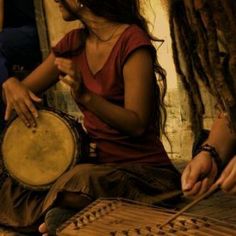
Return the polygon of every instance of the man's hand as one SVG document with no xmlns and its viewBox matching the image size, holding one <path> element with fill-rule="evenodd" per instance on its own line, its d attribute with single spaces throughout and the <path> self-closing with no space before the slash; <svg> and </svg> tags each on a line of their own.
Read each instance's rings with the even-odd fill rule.
<svg viewBox="0 0 236 236">
<path fill-rule="evenodd" d="M 207 191 L 209 187 L 213 184 L 217 175 L 217 167 L 213 159 L 208 152 L 202 151 L 196 156 L 190 162 L 186 167 L 183 172 L 181 180 L 182 184 L 182 189 L 185 196 L 191 198 L 195 198 L 201 195 Z"/>
<path fill-rule="evenodd" d="M 12 77 L 5 81 L 2 86 L 3 90 L 3 94 L 5 98 L 6 104 L 5 120 L 9 119 L 13 110 L 17 111 L 16 112 L 25 124 L 27 127 L 36 126 L 36 118 L 38 117 L 38 113 L 36 108 L 35 107 L 33 102 L 38 102 L 38 103 L 42 101 L 42 99 L 38 97 L 33 93 L 24 85 L 18 80 L 16 78 Z"/>
<path fill-rule="evenodd" d="M 235 155 L 228 164 L 223 171 L 220 177 L 217 181 L 218 184 L 221 185 L 221 189 L 227 193 L 228 193 L 236 195 L 236 155 Z"/>
</svg>

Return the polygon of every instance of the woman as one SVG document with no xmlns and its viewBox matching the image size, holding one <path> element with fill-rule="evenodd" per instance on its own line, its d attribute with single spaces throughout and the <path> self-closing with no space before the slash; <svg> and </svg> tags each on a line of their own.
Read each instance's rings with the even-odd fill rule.
<svg viewBox="0 0 236 236">
<path fill-rule="evenodd" d="M 39 197 L 31 192 L 25 193 L 34 211 L 28 210 L 27 215 L 24 203 L 20 204 L 22 217 L 21 222 L 22 227 L 34 223 L 52 207 L 72 208 L 78 210 L 82 209 L 95 199 L 102 197 L 123 197 L 154 204 L 158 202 L 158 195 L 164 192 L 174 191 L 179 188 L 179 174 L 172 165 L 159 138 L 160 130 L 163 126 L 163 96 L 156 82 L 155 73 L 158 73 L 163 83 L 165 92 L 165 75 L 163 70 L 157 62 L 156 51 L 151 41 L 155 40 L 148 31 L 146 21 L 140 13 L 139 0 L 80 0 L 57 1 L 63 17 L 66 20 L 80 19 L 84 25 L 84 28 L 71 31 L 54 47 L 53 51 L 45 61 L 21 83 L 15 78 L 11 78 L 3 85 L 7 103 L 6 118 L 9 118 L 12 109 L 14 108 L 27 126 L 34 126 L 36 122 L 37 112 L 32 102 L 40 99 L 33 93 L 39 93 L 58 81 L 58 76 L 66 83 L 71 86 L 72 95 L 84 114 L 84 124 L 92 142 L 96 144 L 97 150 L 96 164 L 80 164 L 59 178 L 48 193 L 44 193 Z M 10 181 L 1 190 L 5 191 L 11 187 Z M 18 215 L 13 209 L 11 214 L 18 220 Z M 20 225 L 18 221 L 9 223 L 16 227 Z M 39 228 L 42 233 L 47 231 L 44 225 Z M 0 223 L 4 209 L 0 209 Z M 22 191 L 18 185 L 18 195 Z M 11 205 L 5 200 L 5 205 Z"/>
</svg>

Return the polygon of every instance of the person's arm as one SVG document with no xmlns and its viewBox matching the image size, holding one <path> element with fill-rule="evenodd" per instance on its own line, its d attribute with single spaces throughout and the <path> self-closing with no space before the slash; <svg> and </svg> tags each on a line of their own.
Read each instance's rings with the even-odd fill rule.
<svg viewBox="0 0 236 236">
<path fill-rule="evenodd" d="M 87 91 L 80 96 L 75 99 L 105 122 L 116 129 L 128 135 L 137 136 L 141 135 L 145 130 L 148 124 L 150 117 L 152 103 L 153 83 L 153 67 L 150 52 L 146 49 L 141 48 L 131 54 L 124 66 L 123 70 L 124 80 L 124 107 L 113 104 L 102 97 L 91 92 Z M 56 62 L 60 70 L 73 77 L 74 75 L 66 64 L 70 62 L 65 59 L 57 59 Z"/>
<path fill-rule="evenodd" d="M 4 21 L 4 0 L 0 0 L 0 33 L 3 29 Z"/>
<path fill-rule="evenodd" d="M 232 130 L 232 126 L 231 128 L 230 125 L 227 115 L 221 114 L 220 114 L 213 124 L 211 131 L 207 140 L 205 143 L 207 143 L 215 148 L 219 155 L 219 156 L 224 164 L 225 163 L 231 158 L 233 153 L 235 149 L 236 139 L 236 133 Z"/>
<path fill-rule="evenodd" d="M 55 63 L 55 56 L 51 53 L 46 60 L 40 65 L 28 76 L 21 82 L 16 78 L 12 77 L 5 81 L 2 86 L 6 102 L 6 111 L 5 118 L 7 121 L 10 117 L 12 110 L 14 109 L 27 126 L 35 125 L 35 119 L 38 115 L 37 111 L 33 103 L 34 102 L 38 102 L 42 101 L 34 93 L 38 94 L 44 91 L 50 86 L 57 81 L 57 79 L 59 72 L 56 67 L 54 61 Z"/>
<path fill-rule="evenodd" d="M 55 64 L 55 57 L 53 53 L 51 53 L 45 60 L 22 81 L 22 83 L 26 86 L 32 91 L 37 94 L 41 93 L 47 89 L 58 81 L 59 70 L 57 68 Z"/>
<path fill-rule="evenodd" d="M 206 151 L 202 151 L 192 159 L 183 172 L 182 177 L 182 188 L 186 196 L 196 197 L 204 193 L 215 180 L 219 170 L 218 170 L 214 159 L 212 158 L 210 153 Z M 231 130 L 229 126 L 229 122 L 226 116 L 220 115 L 215 121 L 211 129 L 208 139 L 204 142 L 214 147 L 223 163 L 227 163 L 232 156 L 233 156 L 236 143 L 236 134 Z"/>
</svg>

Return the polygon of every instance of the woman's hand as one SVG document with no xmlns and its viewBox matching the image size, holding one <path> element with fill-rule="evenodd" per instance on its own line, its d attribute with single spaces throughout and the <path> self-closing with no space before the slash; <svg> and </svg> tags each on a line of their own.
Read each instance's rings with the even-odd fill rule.
<svg viewBox="0 0 236 236">
<path fill-rule="evenodd" d="M 236 155 L 235 155 L 228 164 L 223 171 L 220 177 L 217 181 L 218 184 L 221 185 L 221 189 L 226 192 L 232 194 L 236 195 Z"/>
<path fill-rule="evenodd" d="M 33 102 L 37 102 L 38 103 L 42 101 L 42 99 L 38 97 L 33 93 L 23 84 L 20 81 L 13 77 L 12 77 L 5 81 L 2 86 L 4 97 L 5 97 L 6 105 L 5 120 L 9 120 L 10 117 L 13 110 L 17 111 L 16 112 L 25 124 L 27 127 L 36 126 L 36 118 L 38 117 L 38 113 L 36 108 L 35 107 Z"/>
<path fill-rule="evenodd" d="M 191 198 L 195 198 L 201 195 L 207 191 L 209 187 L 213 184 L 217 175 L 217 167 L 213 159 L 208 152 L 201 151 L 197 156 L 195 156 L 186 167 L 183 172 L 181 180 L 182 184 L 182 189 L 185 196 Z"/>
<path fill-rule="evenodd" d="M 77 69 L 72 61 L 73 60 L 61 58 L 56 58 L 55 63 L 60 71 L 67 76 L 60 76 L 60 78 L 58 78 L 66 84 L 69 85 L 71 89 L 72 95 L 76 102 L 79 102 L 81 95 L 84 93 L 85 89 L 83 85 L 81 74 L 79 70 Z"/>
</svg>

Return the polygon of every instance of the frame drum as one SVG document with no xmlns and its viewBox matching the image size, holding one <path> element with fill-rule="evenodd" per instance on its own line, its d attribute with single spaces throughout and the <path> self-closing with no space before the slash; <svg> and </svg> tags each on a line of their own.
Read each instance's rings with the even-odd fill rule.
<svg viewBox="0 0 236 236">
<path fill-rule="evenodd" d="M 81 139 L 84 134 L 82 134 L 83 130 L 82 126 L 68 115 L 64 113 L 51 110 L 39 110 L 39 117 L 37 120 L 37 127 L 27 128 L 23 122 L 18 117 L 12 120 L 6 129 L 3 135 L 1 153 L 5 169 L 10 176 L 25 187 L 36 190 L 48 189 L 51 185 L 54 182 L 66 171 L 74 166 L 81 159 Z"/>
</svg>

